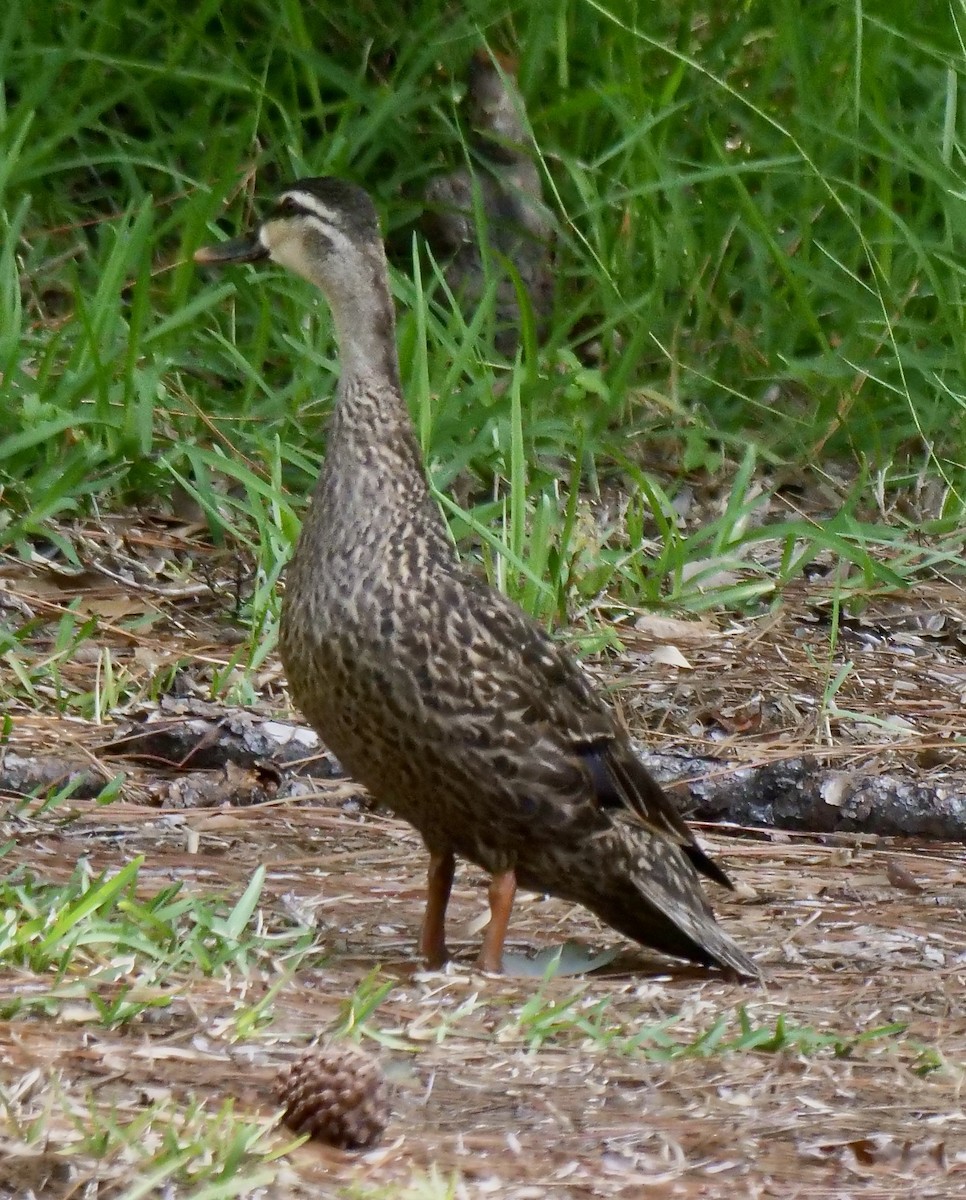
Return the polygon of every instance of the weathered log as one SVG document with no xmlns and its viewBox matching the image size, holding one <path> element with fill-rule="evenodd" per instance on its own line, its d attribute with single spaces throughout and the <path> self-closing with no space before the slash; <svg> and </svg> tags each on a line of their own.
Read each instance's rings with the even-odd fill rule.
<svg viewBox="0 0 966 1200">
<path fill-rule="evenodd" d="M 805 756 L 758 765 L 740 766 L 708 758 L 699 759 L 674 753 L 657 753 L 639 748 L 643 761 L 692 819 L 813 832 L 861 832 L 887 836 L 904 836 L 966 842 L 966 779 L 954 772 L 921 778 L 877 770 L 873 760 L 861 770 L 832 769 L 815 756 Z"/>
<path fill-rule="evenodd" d="M 819 757 L 809 755 L 749 766 L 677 753 L 651 751 L 638 745 L 642 759 L 690 819 L 818 833 L 862 833 L 966 842 L 966 780 L 959 771 L 932 771 L 925 777 L 877 768 L 875 758 L 867 758 L 862 769 L 842 770 L 827 766 Z M 154 710 L 144 720 L 128 722 L 112 739 L 90 748 L 90 757 L 45 753 L 31 756 L 9 747 L 0 760 L 0 792 L 17 797 L 47 797 L 66 787 L 78 798 L 96 796 L 125 760 L 165 772 L 224 772 L 230 767 L 276 770 L 280 775 L 304 775 L 320 781 L 343 778 L 339 763 L 321 746 L 315 732 L 295 723 L 263 719 L 247 711 L 185 702 L 181 712 Z M 219 795 L 226 793 L 223 779 L 219 784 Z"/>
</svg>

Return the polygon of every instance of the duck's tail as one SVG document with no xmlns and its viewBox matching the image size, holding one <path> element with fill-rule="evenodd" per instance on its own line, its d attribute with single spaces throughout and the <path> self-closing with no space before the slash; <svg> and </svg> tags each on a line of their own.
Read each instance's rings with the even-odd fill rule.
<svg viewBox="0 0 966 1200">
<path fill-rule="evenodd" d="M 601 839 L 609 843 L 596 858 L 602 866 L 592 887 L 578 899 L 613 929 L 636 941 L 668 955 L 723 970 L 746 980 L 760 980 L 761 972 L 753 961 L 718 924 L 703 894 L 698 876 L 683 847 L 624 821 L 615 821 L 613 828 Z"/>
</svg>

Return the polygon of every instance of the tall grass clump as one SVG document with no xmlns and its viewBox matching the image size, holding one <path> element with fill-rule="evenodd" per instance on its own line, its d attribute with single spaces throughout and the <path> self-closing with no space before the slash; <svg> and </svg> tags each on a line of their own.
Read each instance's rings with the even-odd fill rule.
<svg viewBox="0 0 966 1200">
<path fill-rule="evenodd" d="M 485 548 L 488 529 L 509 553 L 507 570 L 532 607 L 558 611 L 575 556 L 573 493 L 611 477 L 637 494 L 639 474 L 672 496 L 682 479 L 735 473 L 750 449 L 760 470 L 804 473 L 837 461 L 857 483 L 878 478 L 886 492 L 935 480 L 937 499 L 923 517 L 941 531 L 961 520 L 964 477 L 963 17 L 955 7 L 881 5 L 735 4 L 710 8 L 578 1 L 332 6 L 297 0 L 175 9 L 159 3 L 38 6 L 15 0 L 0 19 L 0 213 L 4 234 L 0 265 L 0 538 L 22 550 L 74 515 L 188 491 L 216 530 L 261 548 L 267 523 L 291 541 L 298 517 L 283 495 L 301 496 L 317 466 L 335 366 L 328 313 L 301 281 L 271 272 L 254 286 L 243 276 L 205 278 L 189 259 L 218 223 L 242 225 L 277 184 L 301 173 L 342 173 L 372 190 L 385 216 L 400 301 L 402 368 L 437 485 L 459 484 L 457 527 Z M 480 45 L 515 53 L 557 232 L 557 311 L 545 346 L 509 362 L 494 353 L 485 321 L 454 311 L 417 232 L 421 190 L 432 175 L 466 160 L 467 134 L 459 98 L 466 59 Z M 267 579 L 285 548 L 272 543 Z M 658 505 L 649 532 L 661 539 Z"/>
</svg>

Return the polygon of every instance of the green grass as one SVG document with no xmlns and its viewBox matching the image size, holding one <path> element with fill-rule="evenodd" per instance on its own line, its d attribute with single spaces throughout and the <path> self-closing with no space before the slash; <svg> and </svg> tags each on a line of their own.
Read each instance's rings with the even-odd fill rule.
<svg viewBox="0 0 966 1200">
<path fill-rule="evenodd" d="M 55 1087 L 47 1095 L 40 1115 L 27 1118 L 0 1085 L 0 1099 L 5 1109 L 8 1148 L 25 1157 L 48 1150 L 50 1121 L 65 1118 L 71 1132 L 64 1139 L 77 1169 L 94 1162 L 101 1181 L 132 1178 L 136 1181 L 125 1188 L 119 1181 L 111 1194 L 125 1200 L 157 1195 L 164 1184 L 166 1192 L 195 1200 L 219 1200 L 252 1194 L 252 1189 L 272 1183 L 278 1173 L 274 1162 L 287 1149 L 272 1129 L 272 1120 L 240 1116 L 230 1100 L 216 1107 L 195 1100 L 186 1105 L 164 1100 L 145 1105 L 135 1117 L 98 1103 L 94 1095 L 87 1096 L 87 1105 L 72 1103 Z"/>
<path fill-rule="evenodd" d="M 678 1015 L 655 1021 L 642 1021 L 638 1012 L 629 1021 L 610 995 L 599 996 L 584 982 L 565 995 L 554 984 L 546 982 L 495 1025 L 492 1036 L 499 1045 L 521 1045 L 532 1055 L 547 1051 L 577 1049 L 593 1054 L 626 1056 L 644 1061 L 665 1063 L 684 1058 L 707 1058 L 737 1053 L 772 1054 L 784 1053 L 806 1057 L 821 1055 L 843 1058 L 869 1053 L 899 1051 L 922 1075 L 941 1068 L 943 1060 L 932 1050 L 903 1038 L 905 1023 L 891 1022 L 848 1034 L 831 1029 L 818 1030 L 784 1013 L 756 1015 L 759 1004 L 739 1004 L 716 1015 L 707 1027 L 696 1032 L 677 1030 Z M 376 971 L 361 982 L 338 1029 L 341 1035 L 364 1034 L 381 1044 L 403 1049 L 463 1036 L 484 1014 L 492 1014 L 493 1000 L 475 993 L 454 1008 L 435 1010 L 410 1033 L 415 1042 L 408 1043 L 375 1019 L 378 1007 L 389 998 L 394 985 L 391 981 L 380 982 Z M 357 1013 L 362 1015 L 359 1021 L 348 1019 Z"/>
<path fill-rule="evenodd" d="M 532 1083 L 537 1094 L 550 1096 L 559 1071 L 560 1092 L 577 1116 L 586 1112 L 572 1072 L 649 1087 L 691 1069 L 691 1087 L 710 1096 L 768 1072 L 810 1072 L 808 1090 L 851 1088 L 899 1073 L 916 1110 L 942 1103 L 928 1089 L 961 1085 L 956 1049 L 938 1023 L 920 1020 L 897 1001 L 859 988 L 852 1013 L 814 1001 L 822 984 L 789 975 L 777 994 L 682 988 L 656 980 L 593 977 L 487 980 L 462 971 L 426 976 L 368 965 L 359 940 L 367 926 L 395 920 L 377 881 L 370 885 L 334 830 L 328 867 L 283 812 L 265 811 L 238 845 L 233 885 L 217 884 L 228 844 L 218 833 L 191 855 L 163 816 L 142 826 L 139 843 L 154 847 L 150 859 L 114 850 L 110 868 L 94 869 L 86 856 L 106 857 L 136 830 L 116 823 L 79 821 L 65 803 L 40 809 L 10 804 L 0 814 L 7 826 L 26 819 L 32 839 L 3 847 L 4 878 L 0 888 L 0 1037 L 7 1056 L 0 1083 L 7 1165 L 43 1156 L 116 1185 L 116 1194 L 130 1199 L 159 1193 L 196 1200 L 250 1195 L 263 1183 L 283 1187 L 305 1170 L 304 1187 L 291 1195 L 441 1197 L 456 1193 L 448 1157 L 431 1167 L 440 1132 L 427 1101 L 434 1080 L 474 1069 L 486 1089 L 487 1064 Z M 373 1162 L 346 1160 L 340 1180 L 323 1192 L 312 1191 L 314 1151 L 301 1158 L 289 1133 L 277 1127 L 271 1092 L 273 1072 L 300 1046 L 321 1036 L 358 1040 L 382 1061 L 399 1089 L 393 1133 L 416 1147 L 391 1160 L 412 1174 L 394 1189 L 372 1181 Z M 338 901 L 321 921 L 295 922 L 287 889 L 294 885 L 305 899 L 320 893 Z M 350 925 L 347 957 L 343 920 L 354 907 L 363 924 Z M 266 868 L 243 864 L 270 860 L 276 873 L 266 889 Z M 60 863 L 61 880 L 44 877 L 49 862 Z M 502 1085 L 490 1079 L 492 1103 Z M 317 860 L 323 875 L 306 878 Z M 843 988 L 833 969 L 828 986 Z"/>
<path fill-rule="evenodd" d="M 73 519 L 166 501 L 176 487 L 198 505 L 215 540 L 252 567 L 235 614 L 247 637 L 210 672 L 209 693 L 248 702 L 275 637 L 278 579 L 320 458 L 337 363 L 328 314 L 303 282 L 274 271 L 213 277 L 193 267 L 191 253 L 223 228 L 245 226 L 278 184 L 304 172 L 344 174 L 371 189 L 382 212 L 392 259 L 403 377 L 434 482 L 460 542 L 495 582 L 552 625 L 579 616 L 587 644 L 608 643 L 586 614 L 664 605 L 690 612 L 779 604 L 783 588 L 819 563 L 835 588 L 824 706 L 830 718 L 848 666 L 835 657 L 839 610 L 935 574 L 963 578 L 965 327 L 963 6 L 854 5 L 749 2 L 720 7 L 569 0 L 333 6 L 296 0 L 182 8 L 108 0 L 45 6 L 14 0 L 0 14 L 0 543 L 15 558 L 56 551 L 67 564 L 86 566 Z M 225 984 L 227 1037 L 254 1040 L 272 1020 L 278 991 L 317 948 L 312 932 L 261 919 L 261 874 L 237 896 L 198 894 L 179 884 L 146 886 L 137 858 L 96 873 L 82 861 L 65 884 L 16 870 L 0 886 L 0 953 L 7 975 L 30 983 L 3 1000 L 3 1020 L 66 1020 L 124 1035 L 209 979 Z M 556 314 L 545 346 L 508 363 L 491 346 L 492 312 L 456 312 L 415 228 L 425 182 L 466 156 L 459 97 L 465 61 L 480 43 L 515 52 L 558 232 Z M 534 1054 L 586 1049 L 661 1062 L 733 1053 L 899 1057 L 919 1075 L 942 1067 L 939 1051 L 907 1042 L 893 1024 L 856 1033 L 813 1029 L 773 1010 L 712 1013 L 698 1030 L 620 1013 L 581 987 L 566 995 L 549 989 L 487 1014 L 486 1036 Z M 228 1105 L 155 1100 L 131 1123 L 94 1095 L 85 1109 L 64 1101 L 77 1126 L 66 1144 L 125 1175 L 129 1200 L 170 1184 L 196 1200 L 241 1195 L 272 1175 L 280 1142 Z M 101 646 L 94 683 L 68 666 L 100 621 L 72 604 L 0 624 L 1 695 L 25 709 L 97 720 L 166 691 L 175 667 L 134 671 Z M 418 1047 L 384 1010 L 391 987 L 372 974 L 340 1005 L 337 1030 L 394 1049 Z M 427 1018 L 421 1040 L 477 1039 L 477 993 Z M 13 1136 L 31 1147 L 47 1138 L 48 1111 L 24 1115 L 2 1095 Z M 386 1195 L 449 1197 L 457 1184 L 434 1173 Z M 13 806 L 11 819 L 60 820 L 71 787 L 39 806 Z M 676 503 L 688 489 L 718 489 L 722 503 L 682 518 Z M 253 998 L 232 985 L 251 977 L 273 982 Z M 824 499 L 800 512 L 795 485 Z M 598 495 L 617 492 L 622 502 L 605 515 Z M 581 344 L 599 342 L 599 362 L 583 361 Z M 106 780 L 105 803 L 124 781 Z"/>
<path fill-rule="evenodd" d="M 110 1029 L 140 1017 L 147 1009 L 168 1007 L 173 998 L 172 981 L 181 981 L 186 973 L 197 977 L 245 975 L 261 969 L 280 980 L 262 1001 L 237 1013 L 238 1028 L 247 1032 L 256 1025 L 277 990 L 314 945 L 312 932 L 301 928 L 253 931 L 249 926 L 259 902 L 265 873 L 260 867 L 240 898 L 230 909 L 220 899 L 184 893 L 178 882 L 145 897 L 139 894 L 139 873 L 144 859 L 135 858 L 118 869 L 94 875 L 83 861 L 65 885 L 51 884 L 23 870 L 12 871 L 0 885 L 0 965 L 51 981 L 43 990 L 16 991 L 0 1004 L 0 1018 L 5 1020 L 34 1011 L 54 1015 L 65 1005 L 89 1005 L 89 1020 Z"/>
<path fill-rule="evenodd" d="M 265 869 L 260 866 L 234 904 L 218 896 L 193 894 L 179 882 L 149 893 L 139 876 L 145 860 L 138 856 L 117 869 L 94 874 L 83 860 L 65 884 L 47 883 L 21 867 L 9 872 L 0 887 L 0 967 L 50 983 L 44 988 L 14 988 L 0 1006 L 0 1020 L 31 1014 L 55 1016 L 69 1008 L 75 1024 L 86 1004 L 86 1022 L 107 1029 L 122 1027 L 155 1008 L 167 1008 L 180 994 L 187 979 L 222 978 L 227 984 L 262 975 L 274 983 L 253 1005 L 241 1004 L 235 1014 L 233 1039 L 252 1039 L 273 1020 L 275 999 L 299 967 L 311 967 L 310 954 L 319 950 L 311 928 L 278 927 L 277 913 L 261 908 Z M 756 1018 L 757 1002 L 720 1012 L 705 1030 L 675 1036 L 676 1016 L 647 1023 L 582 982 L 565 995 L 549 968 L 545 979 L 518 1006 L 473 992 L 461 1005 L 430 1010 L 405 1032 L 387 1011 L 399 982 L 374 967 L 340 1005 L 331 1034 L 403 1052 L 473 1034 L 482 1016 L 492 1025 L 491 1035 L 499 1045 L 517 1044 L 535 1054 L 543 1048 L 580 1048 L 659 1062 L 740 1052 L 852 1055 L 869 1042 L 903 1050 L 904 1023 L 890 1023 L 856 1033 L 816 1030 L 784 1016 Z M 915 1046 L 911 1052 L 916 1064 L 928 1057 L 926 1048 Z"/>
<path fill-rule="evenodd" d="M 836 1057 L 849 1057 L 866 1044 L 878 1041 L 891 1050 L 902 1044 L 899 1038 L 905 1027 L 899 1022 L 848 1035 L 829 1030 L 820 1031 L 779 1014 L 773 1021 L 758 1023 L 743 1005 L 722 1014 L 696 1036 L 674 1037 L 675 1017 L 628 1031 L 609 1011 L 611 1004 L 607 998 L 587 1003 L 579 990 L 568 997 L 549 999 L 538 993 L 524 1003 L 511 1028 L 523 1037 L 532 1053 L 544 1046 L 565 1045 L 576 1040 L 582 1045 L 657 1062 L 668 1062 L 687 1057 L 703 1058 L 734 1053 L 792 1054 L 811 1056 L 826 1053 Z M 911 1053 L 919 1062 L 919 1047 Z"/>
<path fill-rule="evenodd" d="M 852 565 L 863 588 L 903 586 L 925 566 L 900 561 L 916 536 L 937 537 L 943 566 L 963 566 L 950 536 L 962 523 L 964 387 L 961 12 L 928 4 L 911 29 L 904 6 L 733 5 L 726 14 L 576 0 L 536 6 L 479 0 L 455 16 L 435 3 L 329 12 L 317 5 L 201 6 L 188 18 L 151 3 L 135 12 L 113 0 L 52 12 L 13 2 L 0 25 L 0 65 L 9 85 L 0 121 L 3 329 L 0 333 L 0 537 L 26 555 L 30 541 L 62 536 L 54 522 L 183 488 L 200 503 L 216 534 L 249 548 L 259 566 L 247 617 L 259 629 L 272 624 L 272 586 L 297 529 L 297 511 L 319 460 L 321 429 L 335 370 L 328 315 L 301 282 L 278 274 L 208 278 L 189 262 L 216 220 L 243 225 L 278 182 L 307 171 L 345 173 L 378 197 L 395 259 L 403 373 L 437 487 L 471 481 L 453 526 L 483 548 L 495 578 L 549 620 L 604 588 L 634 603 L 743 606 L 769 599 L 822 549 Z M 543 350 L 513 365 L 493 356 L 485 313 L 468 320 L 452 310 L 413 231 L 424 181 L 464 155 L 458 96 L 463 62 L 481 41 L 520 53 L 520 73 L 559 230 L 557 316 Z M 770 520 L 766 531 L 747 526 L 749 480 L 837 459 L 849 469 L 832 521 Z M 579 545 L 573 496 L 605 479 L 616 481 L 633 497 L 625 520 L 598 545 Z M 669 504 L 684 481 L 721 478 L 733 496 L 715 526 L 674 523 Z M 687 575 L 690 562 L 748 566 L 747 551 L 766 538 L 778 546 L 776 561 L 723 589 Z M 885 520 L 881 507 L 926 476 L 938 479 L 942 499 L 913 518 Z M 583 366 L 574 350 L 590 333 L 602 346 L 599 366 Z"/>
</svg>

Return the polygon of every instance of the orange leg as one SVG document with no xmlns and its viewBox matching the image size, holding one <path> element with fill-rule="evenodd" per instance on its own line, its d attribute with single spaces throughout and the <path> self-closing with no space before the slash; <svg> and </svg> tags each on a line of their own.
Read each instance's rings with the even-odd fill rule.
<svg viewBox="0 0 966 1200">
<path fill-rule="evenodd" d="M 449 958 L 445 940 L 445 915 L 455 871 L 455 858 L 451 849 L 441 853 L 431 852 L 428 872 L 427 897 L 424 917 L 419 940 L 419 951 L 431 969 L 439 969 Z"/>
<path fill-rule="evenodd" d="M 517 884 L 514 870 L 510 869 L 493 877 L 489 887 L 490 920 L 484 932 L 481 951 L 476 964 L 480 970 L 496 974 L 502 973 L 503 963 L 503 947 L 512 910 Z"/>
</svg>

